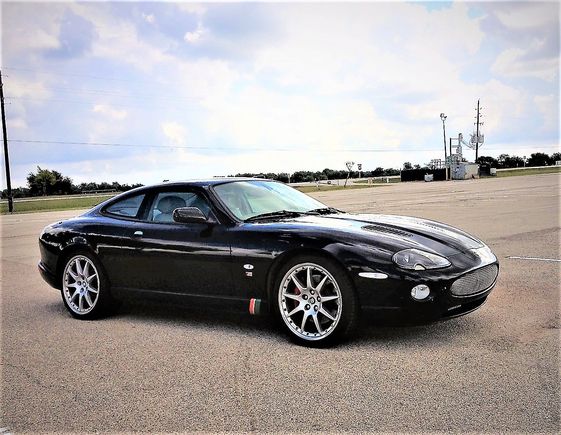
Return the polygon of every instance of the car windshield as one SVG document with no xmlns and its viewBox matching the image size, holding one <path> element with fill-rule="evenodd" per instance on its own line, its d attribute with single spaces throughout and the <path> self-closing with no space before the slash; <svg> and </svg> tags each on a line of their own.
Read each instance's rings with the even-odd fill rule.
<svg viewBox="0 0 561 435">
<path fill-rule="evenodd" d="M 241 220 L 246 220 L 257 216 L 271 213 L 290 214 L 289 212 L 305 213 L 314 210 L 327 208 L 324 204 L 293 188 L 279 182 L 255 180 L 249 181 L 239 181 L 222 184 L 215 186 L 214 190 L 221 200 L 236 217 Z"/>
</svg>

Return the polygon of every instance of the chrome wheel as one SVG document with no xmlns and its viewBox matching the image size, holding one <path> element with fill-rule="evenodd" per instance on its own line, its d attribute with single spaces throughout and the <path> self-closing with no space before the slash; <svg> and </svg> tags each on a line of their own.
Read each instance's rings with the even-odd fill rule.
<svg viewBox="0 0 561 435">
<path fill-rule="evenodd" d="M 91 260 L 85 256 L 78 255 L 71 258 L 68 262 L 63 273 L 63 295 L 68 306 L 74 313 L 81 315 L 87 314 L 94 309 L 99 297 L 100 281 L 97 269 Z"/>
<path fill-rule="evenodd" d="M 302 263 L 291 268 L 282 279 L 278 295 L 278 300 L 281 316 L 286 324 L 296 336 L 305 340 L 321 340 L 331 334 L 335 329 L 341 317 L 342 311 L 342 298 L 339 286 L 331 274 L 320 265 L 312 263 Z"/>
</svg>

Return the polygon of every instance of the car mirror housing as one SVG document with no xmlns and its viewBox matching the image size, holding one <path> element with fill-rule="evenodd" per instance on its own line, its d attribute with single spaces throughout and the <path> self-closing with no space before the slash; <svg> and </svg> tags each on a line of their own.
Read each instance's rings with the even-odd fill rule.
<svg viewBox="0 0 561 435">
<path fill-rule="evenodd" d="M 183 207 L 173 210 L 173 221 L 181 223 L 209 223 L 210 221 L 203 213 L 198 207 Z"/>
</svg>

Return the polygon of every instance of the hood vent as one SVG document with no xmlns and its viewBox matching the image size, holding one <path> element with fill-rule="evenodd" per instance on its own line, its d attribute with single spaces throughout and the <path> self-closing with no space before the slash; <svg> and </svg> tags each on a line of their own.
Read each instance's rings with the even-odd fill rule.
<svg viewBox="0 0 561 435">
<path fill-rule="evenodd" d="M 411 237 L 411 234 L 408 232 L 394 228 L 390 226 L 379 225 L 375 224 L 371 224 L 362 227 L 363 230 L 378 232 L 390 234 L 397 235 L 404 237 Z"/>
</svg>

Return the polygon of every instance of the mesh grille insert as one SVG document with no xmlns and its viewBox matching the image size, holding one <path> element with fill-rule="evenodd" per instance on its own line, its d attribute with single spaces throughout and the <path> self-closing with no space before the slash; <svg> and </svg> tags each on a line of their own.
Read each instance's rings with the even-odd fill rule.
<svg viewBox="0 0 561 435">
<path fill-rule="evenodd" d="M 471 272 L 454 281 L 451 287 L 451 293 L 456 296 L 467 296 L 479 293 L 490 287 L 494 282 L 498 274 L 498 267 L 495 263 L 481 268 Z"/>
</svg>

